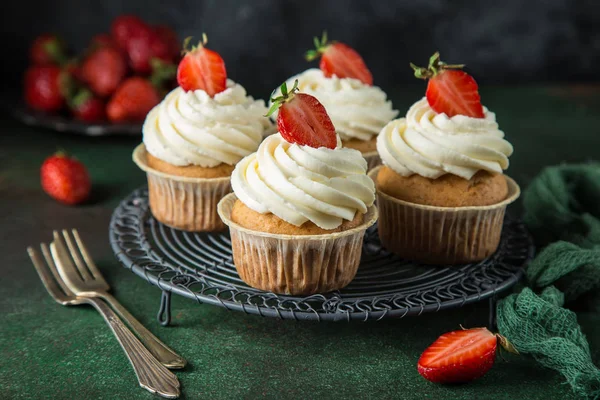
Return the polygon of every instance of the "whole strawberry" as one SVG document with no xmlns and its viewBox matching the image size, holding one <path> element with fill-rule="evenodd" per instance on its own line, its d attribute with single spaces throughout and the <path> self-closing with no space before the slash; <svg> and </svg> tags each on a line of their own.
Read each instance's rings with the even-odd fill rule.
<svg viewBox="0 0 600 400">
<path fill-rule="evenodd" d="M 61 69 L 56 66 L 32 66 L 26 70 L 24 81 L 24 95 L 27 105 L 34 109 L 46 112 L 54 112 L 59 110 L 63 107 L 65 100 L 64 94 L 66 83 L 66 75 L 62 73 Z"/>
<path fill-rule="evenodd" d="M 91 54 L 87 56 L 82 65 L 81 70 L 81 74 L 83 79 L 95 94 L 101 97 L 106 97 L 111 95 L 117 88 L 127 73 L 127 66 L 126 61 L 121 51 L 112 46 L 102 46 L 92 50 Z"/>
<path fill-rule="evenodd" d="M 125 80 L 117 89 L 110 100 L 107 106 L 107 113 L 109 120 L 114 122 L 137 121 L 142 121 L 151 109 L 160 102 L 160 96 L 157 90 L 148 79 L 141 77 L 130 77 Z"/>
<path fill-rule="evenodd" d="M 131 15 L 121 15 L 113 20 L 111 27 L 111 34 L 113 39 L 116 43 L 123 51 L 127 51 L 129 43 L 132 37 L 136 36 L 142 30 L 149 28 L 147 24 L 137 16 Z"/>
<path fill-rule="evenodd" d="M 46 33 L 38 36 L 34 41 L 30 49 L 29 57 L 32 64 L 37 65 L 62 65 L 66 60 L 66 51 L 64 43 L 59 37 L 53 34 Z"/>
<path fill-rule="evenodd" d="M 494 364 L 498 341 L 503 348 L 510 352 L 518 354 L 518 352 L 506 338 L 501 335 L 492 333 L 487 328 L 475 328 L 473 329 L 464 329 L 451 332 L 442 335 L 430 346 L 424 351 L 418 362 L 418 372 L 427 380 L 437 383 L 465 383 L 479 378 L 488 372 Z"/>
<path fill-rule="evenodd" d="M 69 108 L 75 117 L 80 120 L 87 122 L 98 122 L 104 120 L 106 116 L 105 111 L 105 105 L 103 101 L 92 93 L 91 91 L 85 88 L 81 88 L 68 102 Z"/>
<path fill-rule="evenodd" d="M 45 159 L 41 167 L 41 184 L 44 191 L 54 199 L 65 204 L 72 205 L 78 204 L 88 199 L 91 191 L 91 181 L 86 167 L 79 161 L 70 157 L 64 153 L 59 152 Z"/>
<path fill-rule="evenodd" d="M 421 68 L 411 63 L 410 65 L 414 70 L 415 76 L 420 79 L 428 80 L 426 95 L 427 100 L 431 108 L 438 113 L 445 113 L 448 117 L 452 117 L 456 115 L 462 115 L 474 118 L 483 118 L 485 117 L 483 108 L 478 90 L 478 85 L 472 76 L 461 70 L 465 65 L 449 65 L 441 61 L 439 53 L 437 52 L 429 59 L 429 64 L 427 68 Z"/>
<path fill-rule="evenodd" d="M 177 33 L 170 27 L 166 25 L 162 24 L 153 27 L 154 32 L 167 47 L 170 61 L 175 62 L 180 54 L 180 43 Z"/>
<path fill-rule="evenodd" d="M 152 70 L 151 64 L 153 59 L 158 59 L 162 61 L 169 62 L 173 60 L 172 50 L 169 43 L 165 41 L 162 37 L 149 26 L 138 29 L 128 41 L 126 50 L 128 57 L 130 66 L 136 73 L 143 74 L 149 74 Z"/>
<path fill-rule="evenodd" d="M 359 53 L 348 45 L 335 41 L 328 44 L 327 33 L 324 32 L 322 38 L 315 37 L 314 42 L 316 49 L 310 50 L 306 53 L 306 60 L 311 61 L 321 56 L 319 67 L 326 77 L 330 77 L 334 75 L 340 78 L 351 78 L 359 80 L 367 85 L 373 85 L 373 80 L 372 75 Z"/>
<path fill-rule="evenodd" d="M 183 46 L 185 54 L 178 66 L 177 73 L 177 82 L 184 91 L 203 90 L 212 97 L 226 89 L 227 74 L 224 61 L 220 55 L 215 51 L 206 48 L 207 40 L 206 35 L 203 35 L 203 40 L 197 46 L 193 46 L 188 51 L 187 47 L 191 38 L 186 39 Z"/>
</svg>

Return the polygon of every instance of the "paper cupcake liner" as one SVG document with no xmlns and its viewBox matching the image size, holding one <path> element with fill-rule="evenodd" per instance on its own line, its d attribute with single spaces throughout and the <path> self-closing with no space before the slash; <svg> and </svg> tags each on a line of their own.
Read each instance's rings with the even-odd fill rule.
<svg viewBox="0 0 600 400">
<path fill-rule="evenodd" d="M 377 219 L 377 209 L 373 206 L 369 208 L 361 225 L 355 228 L 345 231 L 321 235 L 292 235 L 274 234 L 251 230 L 240 226 L 230 219 L 232 209 L 237 197 L 233 194 L 229 194 L 221 200 L 218 206 L 219 214 L 230 230 L 234 263 L 241 278 L 250 286 L 266 291 L 280 294 L 307 295 L 341 289 L 350 283 L 355 276 L 360 262 L 363 239 L 366 229 L 374 224 Z"/>
<path fill-rule="evenodd" d="M 507 205 L 515 201 L 520 196 L 520 188 L 510 177 L 505 176 L 508 184 L 509 196 L 502 202 L 488 206 L 456 207 L 440 207 L 416 204 L 397 199 L 377 190 L 377 204 L 381 217 L 378 226 L 379 237 L 383 246 L 388 250 L 404 258 L 431 264 L 459 264 L 483 260 L 495 252 L 499 245 L 505 212 Z M 369 176 L 375 181 L 380 167 L 370 171 Z"/>
<path fill-rule="evenodd" d="M 224 230 L 226 227 L 221 220 L 217 212 L 217 206 L 220 200 L 231 191 L 230 177 L 216 178 L 197 178 L 178 176 L 164 173 L 151 168 L 147 165 L 145 145 L 141 144 L 134 150 L 133 159 L 138 166 L 147 173 L 149 196 L 149 205 L 154 218 L 164 224 L 177 229 L 188 231 L 215 231 Z"/>
<path fill-rule="evenodd" d="M 367 171 L 369 171 L 373 169 L 382 164 L 382 161 L 377 151 L 372 151 L 374 152 L 370 152 L 364 153 L 362 154 L 365 159 L 367 162 L 368 166 Z"/>
</svg>

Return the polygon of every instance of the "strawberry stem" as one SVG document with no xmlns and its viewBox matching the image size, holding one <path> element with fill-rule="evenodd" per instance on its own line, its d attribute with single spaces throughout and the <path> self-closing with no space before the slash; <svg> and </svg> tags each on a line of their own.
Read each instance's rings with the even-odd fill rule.
<svg viewBox="0 0 600 400">
<path fill-rule="evenodd" d="M 298 79 L 296 79 L 293 86 L 291 90 L 288 90 L 286 81 L 280 86 L 281 96 L 276 97 L 272 97 L 271 100 L 272 104 L 265 117 L 271 116 L 275 111 L 279 109 L 282 104 L 291 100 L 296 92 L 300 90 L 298 87 L 299 83 Z"/>
<path fill-rule="evenodd" d="M 516 354 L 520 354 L 519 352 L 513 344 L 504 336 L 496 332 L 495 336 L 497 337 L 498 341 L 503 349 L 510 353 Z"/>
<path fill-rule="evenodd" d="M 321 56 L 326 50 L 329 45 L 328 40 L 327 31 L 323 31 L 321 39 L 315 36 L 313 39 L 313 44 L 314 42 L 315 49 L 308 50 L 305 54 L 306 61 L 312 61 Z"/>
<path fill-rule="evenodd" d="M 412 63 L 410 63 L 410 67 L 414 70 L 414 74 L 416 78 L 423 79 L 430 79 L 434 77 L 445 70 L 452 69 L 462 69 L 466 64 L 447 64 L 440 60 L 440 55 L 437 51 L 429 58 L 429 63 L 427 68 L 419 67 Z"/>
</svg>

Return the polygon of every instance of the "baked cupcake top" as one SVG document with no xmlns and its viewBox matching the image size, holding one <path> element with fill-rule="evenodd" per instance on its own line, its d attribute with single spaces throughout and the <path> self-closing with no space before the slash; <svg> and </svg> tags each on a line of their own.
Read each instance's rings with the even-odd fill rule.
<svg viewBox="0 0 600 400">
<path fill-rule="evenodd" d="M 476 83 L 474 79 L 459 69 L 463 66 L 449 66 L 438 60 L 440 55 L 436 53 L 430 61 L 430 70 L 416 68 L 415 74 L 419 77 L 426 77 L 430 79 L 426 97 L 415 103 L 408 111 L 406 117 L 392 121 L 384 127 L 377 139 L 377 149 L 384 164 L 402 176 L 409 176 L 415 174 L 434 179 L 448 173 L 453 174 L 468 180 L 480 170 L 501 174 L 509 165 L 508 157 L 513 153 L 513 146 L 504 139 L 504 133 L 499 129 L 494 113 L 481 105 Z"/>
<path fill-rule="evenodd" d="M 168 94 L 163 101 L 151 110 L 143 124 L 143 141 L 148 152 L 155 157 L 176 166 L 196 165 L 203 167 L 214 167 L 222 163 L 233 165 L 247 155 L 255 151 L 263 138 L 263 132 L 273 124 L 264 115 L 267 111 L 264 100 L 254 100 L 241 85 L 227 79 L 224 62 L 217 53 L 206 48 L 205 41 L 187 52 L 179 65 L 177 76 L 179 86 Z"/>
<path fill-rule="evenodd" d="M 232 185 L 234 193 L 246 206 L 259 213 L 271 213 L 291 224 L 299 226 L 308 221 L 324 229 L 336 229 L 344 220 L 352 220 L 357 212 L 366 213 L 368 207 L 373 204 L 375 197 L 374 182 L 366 175 L 367 163 L 359 151 L 340 147 L 341 143 L 323 106 L 312 96 L 301 93 L 295 94 L 297 86 L 288 92 L 284 83 L 281 97 L 274 99 L 276 107 L 281 105 L 278 117 L 279 132 L 265 139 L 256 153 L 251 154 L 238 163 L 232 174 Z"/>
<path fill-rule="evenodd" d="M 392 103 L 388 100 L 386 95 L 379 87 L 373 86 L 373 80 L 372 75 L 359 53 L 350 47 L 340 42 L 328 42 L 326 32 L 322 38 L 314 38 L 316 49 L 306 52 L 306 58 L 310 61 L 320 57 L 319 69 L 309 69 L 289 79 L 287 84 L 290 88 L 295 80 L 299 81 L 299 90 L 315 97 L 322 103 L 330 117 L 337 132 L 342 140 L 356 139 L 366 141 L 370 140 L 379 133 L 383 126 L 398 115 L 398 111 L 392 109 Z M 281 93 L 277 88 L 272 95 L 277 96 Z"/>
</svg>

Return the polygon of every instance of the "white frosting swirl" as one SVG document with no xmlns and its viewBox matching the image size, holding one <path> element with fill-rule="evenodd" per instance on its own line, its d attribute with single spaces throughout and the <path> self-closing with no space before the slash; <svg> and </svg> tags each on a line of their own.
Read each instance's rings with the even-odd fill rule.
<svg viewBox="0 0 600 400">
<path fill-rule="evenodd" d="M 379 87 L 367 85 L 356 79 L 346 78 L 341 79 L 336 76 L 329 78 L 324 76 L 322 70 L 312 68 L 291 78 L 286 82 L 289 89 L 293 86 L 295 80 L 299 79 L 299 91 L 316 97 L 322 103 L 330 117 L 338 133 L 343 140 L 355 138 L 365 141 L 370 139 L 379 133 L 385 124 L 397 116 L 398 111 L 392 109 L 392 103 L 387 99 L 386 95 Z M 272 96 L 280 96 L 280 88 L 274 91 Z"/>
<path fill-rule="evenodd" d="M 226 90 L 211 97 L 204 90 L 185 91 L 179 87 L 170 92 L 162 102 L 152 109 L 146 118 L 143 128 L 143 140 L 148 152 L 158 158 L 175 166 L 197 165 L 203 167 L 213 167 L 223 163 L 233 165 L 245 156 L 255 151 L 263 138 L 263 132 L 271 126 L 269 119 L 265 117 L 267 109 L 263 100 L 254 100 L 241 85 L 228 80 Z"/>
<path fill-rule="evenodd" d="M 289 143 L 278 133 L 265 139 L 256 153 L 249 155 L 239 162 L 232 174 L 231 181 L 234 193 L 247 206 L 257 212 L 264 214 L 270 212 L 288 223 L 299 226 L 309 220 L 324 229 L 334 229 L 341 225 L 344 219 L 352 220 L 357 212 L 365 213 L 375 200 L 375 189 L 373 181 L 366 175 L 367 163 L 358 150 L 338 147 L 336 149 L 318 148 Z"/>
<path fill-rule="evenodd" d="M 481 169 L 494 173 L 500 173 L 509 166 L 508 156 L 514 151 L 512 145 L 504 139 L 504 134 L 498 127 L 494 113 L 489 111 L 484 106 L 484 118 L 473 118 L 461 115 L 457 115 L 450 118 L 444 113 L 439 114 L 432 110 L 425 97 L 410 108 L 405 118 L 394 120 L 384 127 L 377 140 L 377 148 L 384 164 L 399 174 L 405 176 L 415 174 L 434 179 L 449 172 L 468 180 Z"/>
</svg>

